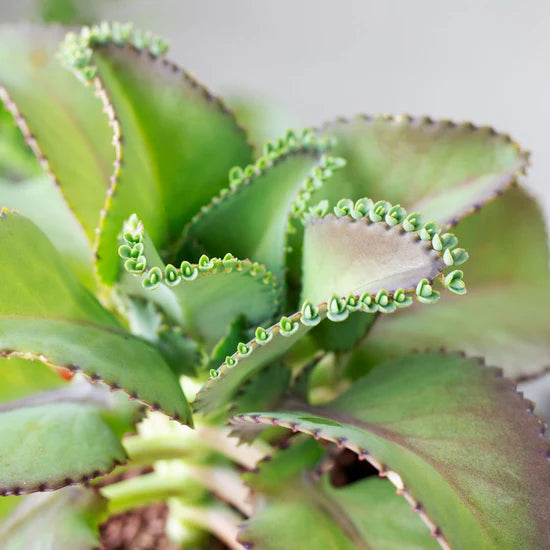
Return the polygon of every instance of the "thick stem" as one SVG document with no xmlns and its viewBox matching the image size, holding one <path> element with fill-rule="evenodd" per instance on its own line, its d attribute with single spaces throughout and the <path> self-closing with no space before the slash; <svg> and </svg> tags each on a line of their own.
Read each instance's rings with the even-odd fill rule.
<svg viewBox="0 0 550 550">
<path fill-rule="evenodd" d="M 188 473 L 181 472 L 168 475 L 153 472 L 108 485 L 100 489 L 101 494 L 109 500 L 109 513 L 114 514 L 160 501 L 176 496 L 185 496 L 187 500 L 194 501 L 202 497 L 204 493 L 203 488 L 194 481 Z"/>
</svg>

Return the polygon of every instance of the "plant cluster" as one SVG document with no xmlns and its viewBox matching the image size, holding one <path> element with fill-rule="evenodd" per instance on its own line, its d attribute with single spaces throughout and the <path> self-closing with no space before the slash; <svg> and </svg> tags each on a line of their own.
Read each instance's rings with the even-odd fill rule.
<svg viewBox="0 0 550 550">
<path fill-rule="evenodd" d="M 165 58 L 167 42 L 126 24 L 104 23 L 71 34 L 58 26 L 3 26 L 0 38 L 0 248 L 0 536 L 2 548 L 92 548 L 98 545 L 98 524 L 110 516 L 160 501 L 168 506 L 167 532 L 176 545 L 205 549 L 215 536 L 231 548 L 279 549 L 434 548 L 540 549 L 550 546 L 550 446 L 533 404 L 516 391 L 515 383 L 544 374 L 550 350 L 550 286 L 546 232 L 538 206 L 520 185 L 529 157 L 511 138 L 486 127 L 405 116 L 360 116 L 301 131 L 292 130 L 258 150 L 231 111 L 192 76 Z"/>
</svg>

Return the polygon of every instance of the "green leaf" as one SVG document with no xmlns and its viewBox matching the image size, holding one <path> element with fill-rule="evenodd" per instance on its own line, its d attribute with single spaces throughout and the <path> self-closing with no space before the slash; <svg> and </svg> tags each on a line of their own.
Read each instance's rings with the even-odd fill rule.
<svg viewBox="0 0 550 550">
<path fill-rule="evenodd" d="M 175 375 L 162 358 L 157 349 L 149 343 L 124 332 L 90 324 L 80 324 L 57 320 L 43 319 L 33 319 L 29 317 L 3 316 L 0 319 L 0 354 L 5 356 L 20 355 L 66 368 L 74 372 L 81 371 L 92 380 L 101 380 L 114 389 L 122 389 L 125 393 L 155 409 L 160 409 L 168 415 L 185 423 L 191 423 L 190 411 Z"/>
<path fill-rule="evenodd" d="M 43 172 L 31 150 L 25 143 L 23 135 L 16 125 L 11 114 L 4 108 L 0 107 L 0 178 L 15 182 L 37 177 Z"/>
<path fill-rule="evenodd" d="M 279 307 L 282 291 L 274 275 L 266 270 L 265 266 L 246 260 L 239 260 L 228 253 L 222 258 L 209 258 L 203 254 L 197 264 L 184 261 L 177 267 L 170 264 L 165 265 L 140 221 L 133 215 L 124 225 L 123 231 L 125 244 L 119 247 L 119 255 L 123 258 L 126 271 L 136 276 L 141 276 L 141 285 L 132 284 L 126 276 L 122 281 L 123 291 L 130 295 L 137 294 L 156 303 L 177 323 L 188 333 L 206 343 L 207 347 L 211 347 L 223 337 L 229 325 L 240 315 L 245 316 L 248 323 L 256 324 L 272 317 Z"/>
<path fill-rule="evenodd" d="M 113 168 L 114 150 L 111 144 L 112 135 L 102 110 L 101 101 L 88 89 L 79 84 L 70 73 L 63 68 L 56 57 L 58 47 L 66 31 L 58 26 L 45 27 L 22 24 L 3 26 L 0 35 L 0 90 L 0 98 L 18 122 L 29 144 L 44 167 L 55 175 L 70 206 L 84 228 L 89 240 L 93 239 Z"/>
<path fill-rule="evenodd" d="M 548 453 L 548 441 L 543 437 L 544 427 L 531 413 L 532 407 L 497 370 L 481 366 L 477 360 L 438 352 L 406 356 L 378 366 L 334 401 L 322 407 L 299 406 L 296 412 L 252 413 L 234 418 L 233 424 L 248 423 L 273 424 L 312 434 L 319 438 L 337 442 L 370 462 L 399 489 L 418 510 L 436 536 L 454 548 L 543 548 L 550 542 L 550 527 L 546 519 L 546 511 L 550 505 Z"/>
<path fill-rule="evenodd" d="M 330 486 L 325 477 L 323 488 L 325 494 L 335 502 L 349 518 L 368 547 L 387 550 L 401 550 L 405 544 L 408 549 L 436 549 L 440 547 L 436 540 L 430 538 L 425 527 L 419 519 L 412 514 L 410 508 L 405 501 L 395 494 L 390 484 L 385 480 L 370 477 L 339 489 Z"/>
<path fill-rule="evenodd" d="M 240 258 L 248 258 L 262 263 L 282 280 L 284 275 L 286 241 L 291 213 L 299 213 L 304 207 L 313 191 L 338 168 L 333 158 L 321 155 L 326 146 L 325 141 L 314 141 L 306 130 L 302 138 L 297 138 L 294 133 L 289 133 L 272 147 L 268 144 L 264 155 L 253 165 L 240 169 L 234 169 L 230 174 L 230 188 L 215 198 L 195 216 L 184 232 L 184 237 L 191 237 L 204 246 L 209 254 L 220 256 L 228 250 Z"/>
<path fill-rule="evenodd" d="M 72 383 L 68 385 L 61 376 L 40 362 L 14 357 L 0 360 L 0 439 L 3 444 L 0 450 L 0 494 L 5 495 L 56 489 L 69 484 L 81 482 L 109 471 L 117 464 L 126 461 L 126 454 L 119 440 L 126 433 L 132 431 L 140 416 L 135 405 L 119 394 L 112 394 L 104 387 L 94 387 L 80 377 L 73 378 Z"/>
<path fill-rule="evenodd" d="M 223 104 L 186 72 L 164 58 L 165 43 L 156 38 L 114 23 L 90 29 L 84 28 L 80 35 L 68 35 L 60 52 L 64 60 L 81 79 L 92 82 L 103 101 L 113 129 L 116 154 L 115 170 L 100 222 L 100 232 L 96 241 L 99 274 L 106 283 L 113 283 L 118 273 L 118 263 L 114 250 L 122 222 L 133 212 L 138 212 L 148 226 L 155 244 L 163 246 L 180 233 L 183 226 L 197 210 L 225 185 L 228 170 L 236 164 L 249 162 L 253 156 L 243 131 L 236 123 L 231 113 Z"/>
<path fill-rule="evenodd" d="M 39 178 L 16 182 L 0 181 L 0 207 L 6 207 L 17 211 L 34 222 L 45 234 L 64 258 L 72 269 L 86 286 L 93 290 L 96 285 L 93 275 L 93 260 L 90 246 L 81 227 L 68 207 L 54 181 L 49 176 L 43 176 Z"/>
<path fill-rule="evenodd" d="M 200 363 L 201 356 L 198 344 L 193 340 L 184 334 L 182 330 L 178 327 L 174 327 L 162 326 L 157 333 L 157 345 L 165 360 L 177 376 L 185 375 L 193 377 L 196 376 L 196 368 Z"/>
<path fill-rule="evenodd" d="M 14 315 L 19 316 L 55 318 L 80 322 L 91 322 L 110 327 L 119 327 L 115 319 L 80 282 L 66 266 L 62 258 L 45 236 L 32 222 L 24 217 L 3 209 L 0 213 L 0 233 L 2 240 L 0 251 L 0 262 L 4 283 L 0 291 L 0 316 Z"/>
<path fill-rule="evenodd" d="M 374 478 L 369 478 L 338 489 L 332 487 L 325 476 L 319 484 L 296 479 L 293 491 L 288 488 L 283 500 L 271 501 L 268 506 L 246 521 L 238 539 L 253 544 L 254 548 L 271 550 L 280 549 L 290 550 L 304 548 L 326 549 L 343 548 L 391 550 L 400 550 L 404 547 L 417 550 L 439 548 L 437 542 L 431 538 L 420 520 L 412 514 L 406 502 L 395 495 L 388 481 Z"/>
<path fill-rule="evenodd" d="M 242 477 L 246 484 L 254 491 L 266 495 L 284 495 L 292 483 L 306 470 L 312 471 L 326 452 L 315 440 L 302 434 L 298 434 L 290 439 L 289 446 L 276 451 L 257 463 L 256 471 L 244 472 Z"/>
<path fill-rule="evenodd" d="M 3 267 L 3 284 L 0 290 L 0 355 L 19 355 L 75 370 L 80 370 L 93 379 L 101 379 L 115 389 L 121 388 L 131 395 L 155 408 L 161 408 L 168 414 L 185 422 L 190 421 L 190 411 L 176 377 L 152 345 L 124 331 L 113 316 L 101 306 L 90 292 L 84 288 L 43 234 L 26 218 L 4 211 L 0 217 L 0 263 Z"/>
<path fill-rule="evenodd" d="M 409 291 L 416 289 L 419 281 L 425 278 L 431 281 L 440 273 L 444 266 L 440 253 L 420 239 L 416 232 L 405 232 L 398 226 L 390 228 L 384 223 L 369 223 L 364 219 L 355 220 L 348 216 L 338 218 L 330 214 L 325 217 L 311 219 L 307 222 L 303 248 L 302 300 L 308 299 L 314 303 L 326 300 L 333 294 L 344 296 L 350 293 L 360 296 L 365 292 L 376 295 L 381 288 L 392 290 L 402 288 Z"/>
<path fill-rule="evenodd" d="M 313 506 L 304 499 L 292 500 L 288 499 L 273 502 L 270 506 L 257 514 L 245 523 L 244 529 L 240 532 L 238 540 L 247 548 L 256 548 L 260 550 L 298 550 L 302 548 L 314 548 L 318 550 L 353 550 L 359 548 L 346 534 L 344 530 L 321 509 Z"/>
<path fill-rule="evenodd" d="M 87 489 L 71 487 L 54 492 L 25 496 L 19 505 L 0 524 L 0 539 L 5 550 L 20 550 L 34 548 L 49 550 L 68 548 L 76 550 L 91 550 L 99 545 L 98 524 L 104 514 L 106 507 L 106 501 L 96 493 Z"/>
<path fill-rule="evenodd" d="M 344 321 L 340 323 L 333 323 L 329 320 L 325 320 L 312 330 L 310 334 L 319 348 L 328 351 L 343 352 L 353 349 L 361 339 L 365 336 L 377 317 L 377 314 L 364 314 L 362 315 L 352 315 Z"/>
<path fill-rule="evenodd" d="M 289 386 L 291 377 L 291 371 L 289 367 L 279 362 L 270 365 L 259 373 L 242 387 L 240 393 L 235 399 L 231 408 L 231 413 L 236 414 L 260 408 L 276 408 Z"/>
<path fill-rule="evenodd" d="M 458 298 L 445 292 L 437 308 L 420 308 L 415 306 L 389 319 L 380 318 L 359 352 L 357 363 L 351 367 L 354 376 L 360 374 L 363 367 L 375 364 L 383 359 L 417 348 L 444 346 L 451 350 L 463 350 L 470 354 L 485 356 L 488 362 L 501 366 L 507 376 L 516 379 L 541 373 L 548 364 L 550 349 L 548 330 L 550 323 L 550 280 L 548 247 L 544 222 L 539 209 L 534 200 L 519 189 L 510 189 L 499 199 L 483 208 L 481 212 L 462 221 L 455 232 L 471 255 L 468 265 L 468 295 Z"/>
<path fill-rule="evenodd" d="M 239 343 L 244 341 L 247 339 L 246 320 L 243 316 L 238 316 L 233 322 L 229 324 L 224 335 L 216 344 L 213 348 L 206 363 L 206 370 L 208 371 L 213 368 L 217 368 L 225 359 L 229 355 L 233 353 Z"/>
<path fill-rule="evenodd" d="M 2 494 L 18 494 L 49 489 L 54 489 L 75 483 L 80 483 L 109 471 L 116 465 L 126 461 L 126 455 L 120 441 L 104 421 L 99 411 L 94 407 L 80 404 L 59 402 L 5 410 L 0 405 L 0 432 L 2 436 L 0 490 Z"/>
<path fill-rule="evenodd" d="M 436 224 L 418 224 L 411 228 L 411 216 L 404 217 L 402 224 L 390 225 L 382 218 L 375 222 L 366 219 L 377 210 L 370 200 L 365 198 L 353 203 L 349 215 L 334 216 L 328 213 L 328 205 L 323 204 L 312 208 L 306 216 L 306 235 L 304 243 L 303 282 L 302 294 L 305 299 L 301 311 L 282 319 L 267 329 L 259 327 L 254 339 L 246 344 L 246 354 L 239 350 L 227 358 L 217 371 L 212 371 L 211 376 L 197 395 L 195 409 L 207 413 L 228 404 L 242 383 L 262 368 L 285 353 L 301 338 L 326 318 L 332 322 L 345 322 L 353 312 L 373 313 L 377 312 L 390 313 L 412 304 L 411 293 L 422 303 L 432 304 L 438 300 L 439 292 L 433 289 L 430 282 L 446 268 L 442 250 L 435 250 L 434 238 L 439 235 Z M 368 323 L 358 322 L 354 329 L 365 327 Z M 337 337 L 337 332 L 329 335 L 331 340 Z M 388 213 L 392 206 L 388 204 L 386 209 Z"/>
<path fill-rule="evenodd" d="M 448 121 L 436 121 L 426 118 L 414 118 L 407 116 L 370 116 L 366 115 L 347 120 L 340 119 L 324 126 L 318 133 L 335 137 L 338 142 L 333 153 L 346 158 L 347 166 L 331 180 L 319 194 L 334 201 L 345 195 L 355 200 L 365 195 L 378 199 L 383 198 L 420 212 L 444 226 L 455 222 L 489 200 L 509 186 L 526 168 L 528 155 L 506 135 L 497 133 L 491 128 L 474 126 L 469 123 L 458 124 Z"/>
</svg>

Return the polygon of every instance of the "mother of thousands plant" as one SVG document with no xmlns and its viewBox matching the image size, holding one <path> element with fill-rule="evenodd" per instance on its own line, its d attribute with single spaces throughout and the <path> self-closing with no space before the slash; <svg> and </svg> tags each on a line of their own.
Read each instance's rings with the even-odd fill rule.
<svg viewBox="0 0 550 550">
<path fill-rule="evenodd" d="M 167 532 L 176 545 L 206 548 L 216 536 L 230 548 L 281 549 L 428 548 L 541 549 L 550 547 L 550 446 L 531 403 L 515 390 L 515 383 L 544 373 L 550 351 L 550 284 L 546 235 L 539 207 L 518 184 L 529 158 L 514 141 L 490 128 L 407 116 L 361 116 L 286 135 L 255 150 L 231 111 L 195 79 L 165 58 L 165 41 L 127 25 L 106 23 L 72 34 L 59 27 L 4 26 L 0 34 L 0 205 L 0 486 L 1 548 L 91 548 L 97 546 L 97 524 L 110 515 L 162 500 L 168 504 Z"/>
</svg>

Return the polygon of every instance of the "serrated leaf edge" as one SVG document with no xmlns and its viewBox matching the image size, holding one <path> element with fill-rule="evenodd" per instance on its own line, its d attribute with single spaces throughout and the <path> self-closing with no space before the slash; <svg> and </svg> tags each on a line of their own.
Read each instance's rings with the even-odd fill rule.
<svg viewBox="0 0 550 550">
<path fill-rule="evenodd" d="M 465 263 L 469 257 L 468 253 L 461 248 L 457 248 L 458 240 L 454 234 L 449 232 L 443 233 L 441 228 L 436 222 L 429 222 L 425 223 L 421 214 L 417 212 L 408 213 L 400 204 L 393 205 L 387 201 L 374 201 L 366 196 L 355 201 L 345 198 L 341 199 L 331 210 L 328 201 L 324 200 L 304 211 L 300 218 L 304 226 L 327 217 L 344 218 L 351 222 L 357 222 L 361 220 L 368 225 L 379 223 L 383 224 L 387 230 L 395 229 L 403 233 L 415 234 L 418 241 L 425 241 L 428 249 L 435 251 L 447 267 Z M 455 280 L 462 278 L 456 274 L 444 281 L 444 286 L 453 292 L 457 292 L 452 285 Z"/>
<path fill-rule="evenodd" d="M 317 158 L 317 162 L 299 188 L 287 214 L 287 234 L 294 230 L 291 223 L 291 218 L 302 214 L 311 198 L 312 193 L 321 187 L 326 180 L 331 177 L 332 172 L 344 165 L 344 160 L 327 154 L 334 142 L 327 137 L 317 137 L 309 127 L 299 132 L 289 129 L 285 135 L 275 141 L 268 141 L 264 146 L 263 153 L 254 163 L 244 167 L 235 166 L 229 171 L 228 186 L 223 189 L 198 211 L 184 227 L 180 238 L 174 247 L 176 251 L 180 250 L 187 239 L 192 236 L 193 227 L 203 219 L 211 211 L 220 206 L 247 186 L 261 183 L 263 176 L 285 160 L 293 156 L 309 154 Z"/>
<path fill-rule="evenodd" d="M 62 191 L 62 187 L 50 164 L 48 159 L 41 149 L 37 140 L 27 122 L 14 101 L 9 94 L 6 88 L 0 84 L 0 101 L 8 112 L 12 115 L 14 123 L 22 133 L 26 146 L 30 149 L 36 158 L 38 163 L 51 179 L 56 187 L 61 191 L 62 198 L 71 214 L 80 226 L 83 227 L 75 212 L 71 203 L 67 196 Z M 84 231 L 85 238 L 88 240 L 88 234 Z"/>
<path fill-rule="evenodd" d="M 111 391 L 120 391 L 128 396 L 129 400 L 134 400 L 144 404 L 153 411 L 161 411 L 174 421 L 181 422 L 181 416 L 177 413 L 170 413 L 163 411 L 159 403 L 150 403 L 142 398 L 137 391 L 129 390 L 123 387 L 115 381 L 108 381 L 97 373 L 86 370 L 76 364 L 64 364 L 53 361 L 44 354 L 39 354 L 5 349 L 0 351 L 0 358 L 6 358 L 17 357 L 30 360 L 36 360 L 52 368 L 58 368 L 65 369 L 73 374 L 80 373 L 86 377 L 92 383 L 101 382 L 107 385 Z M 188 424 L 192 427 L 192 419 L 191 417 Z"/>
<path fill-rule="evenodd" d="M 114 170 L 110 177 L 104 205 L 100 212 L 98 224 L 95 230 L 95 237 L 92 248 L 95 259 L 96 277 L 101 280 L 98 269 L 98 256 L 101 238 L 118 186 L 120 173 L 123 163 L 122 129 L 113 104 L 106 88 L 92 60 L 94 47 L 100 47 L 108 44 L 122 48 L 130 48 L 142 55 L 148 55 L 152 62 L 159 62 L 170 71 L 181 74 L 183 80 L 189 83 L 193 88 L 198 89 L 207 101 L 216 105 L 223 114 L 232 118 L 237 129 L 246 136 L 246 130 L 237 123 L 234 113 L 223 102 L 220 98 L 215 96 L 203 85 L 186 71 L 164 57 L 169 44 L 152 33 L 134 30 L 132 26 L 127 27 L 127 35 L 120 35 L 123 24 L 103 22 L 91 27 L 83 27 L 79 34 L 68 33 L 60 49 L 60 59 L 84 84 L 95 88 L 95 95 L 102 101 L 113 135 L 112 143 L 115 150 Z M 115 37 L 119 33 L 119 40 Z"/>
<path fill-rule="evenodd" d="M 475 203 L 467 210 L 448 221 L 445 228 L 456 226 L 460 221 L 469 215 L 478 211 L 484 206 L 500 196 L 510 187 L 521 182 L 526 173 L 529 163 L 530 152 L 521 148 L 519 144 L 506 133 L 502 133 L 487 125 L 480 126 L 468 121 L 458 122 L 448 119 L 440 119 L 436 120 L 428 116 L 413 116 L 407 113 L 401 114 L 375 114 L 361 113 L 351 117 L 340 117 L 324 123 L 315 129 L 316 133 L 320 135 L 330 135 L 331 130 L 338 125 L 349 125 L 356 121 L 360 121 L 369 124 L 380 121 L 385 121 L 389 123 L 404 123 L 410 126 L 433 128 L 464 129 L 472 133 L 487 133 L 491 138 L 499 140 L 514 147 L 522 161 L 519 169 L 510 174 L 502 182 L 493 192 L 492 196 L 484 200 Z"/>
<path fill-rule="evenodd" d="M 279 322 L 266 329 L 260 327 L 256 330 L 255 337 L 246 344 L 247 354 L 241 354 L 238 349 L 232 356 L 228 356 L 218 369 L 211 369 L 209 377 L 196 396 L 193 408 L 197 411 L 204 410 L 204 398 L 210 387 L 223 377 L 227 370 L 238 367 L 239 361 L 253 354 L 254 350 L 272 341 L 275 335 L 292 336 L 298 332 L 308 330 L 317 325 L 326 317 L 333 322 L 345 321 L 351 313 L 359 311 L 367 313 L 392 313 L 413 304 L 411 294 L 415 295 L 418 301 L 425 304 L 433 304 L 439 299 L 440 293 L 432 288 L 432 283 L 438 277 L 445 287 L 445 277 L 442 272 L 443 267 L 431 280 L 424 278 L 420 280 L 414 288 L 382 289 L 375 294 L 366 292 L 361 295 L 350 294 L 346 296 L 333 295 L 323 302 L 315 304 L 306 299 L 303 303 L 300 311 L 288 317 L 284 315 Z M 447 233 L 440 237 L 441 230 L 438 225 L 432 222 L 425 224 L 419 221 L 420 216 L 417 212 L 407 215 L 403 208 L 400 223 L 388 226 L 384 216 L 376 222 L 369 218 L 370 205 L 375 206 L 370 199 L 360 199 L 355 203 L 343 198 L 335 208 L 340 213 L 335 217 L 346 218 L 352 223 L 385 223 L 388 230 L 398 230 L 403 234 L 416 232 L 417 240 L 426 242 L 426 247 L 441 259 L 443 250 L 437 250 L 439 246 L 434 248 L 434 238 L 451 243 L 449 250 L 457 244 L 458 240 L 453 234 Z M 321 201 L 322 207 L 319 212 L 319 205 L 310 210 L 304 219 L 308 224 L 313 220 L 321 220 L 330 214 L 327 201 Z M 341 210 L 343 200 L 355 205 L 368 203 L 369 207 L 361 216 L 356 217 Z M 462 273 L 453 272 L 448 275 L 450 281 L 457 279 L 462 282 Z M 454 289 L 449 282 L 445 288 L 459 294 L 465 294 L 465 288 L 459 292 Z M 387 214 L 393 207 L 388 202 L 384 207 Z M 410 222 L 409 232 L 401 225 Z"/>
<path fill-rule="evenodd" d="M 396 493 L 402 495 L 411 506 L 411 511 L 418 514 L 422 520 L 430 530 L 430 535 L 436 539 L 444 550 L 452 550 L 442 531 L 429 516 L 422 505 L 411 493 L 401 475 L 390 469 L 378 460 L 367 450 L 361 448 L 345 438 L 335 438 L 319 429 L 312 430 L 303 427 L 298 423 L 293 423 L 279 420 L 276 416 L 269 416 L 262 414 L 241 414 L 233 417 L 229 420 L 230 424 L 235 427 L 241 424 L 251 423 L 278 426 L 289 429 L 294 433 L 300 432 L 312 435 L 314 439 L 328 441 L 336 444 L 340 448 L 346 448 L 358 455 L 359 460 L 366 460 L 379 471 L 379 476 L 388 478 L 396 488 Z M 503 380 L 511 394 L 516 396 L 522 404 L 525 411 L 532 419 L 533 426 L 537 431 L 537 435 L 549 443 L 545 458 L 550 465 L 550 443 L 545 436 L 547 427 L 546 423 L 534 413 L 535 404 L 524 397 L 522 392 L 517 391 L 516 383 L 505 377 L 501 368 L 486 365 L 485 360 L 481 357 L 469 357 L 465 352 L 447 352 L 443 347 L 437 350 L 428 349 L 424 352 L 439 353 L 445 355 L 454 355 L 474 360 L 480 368 L 487 369 L 495 377 Z M 252 549 L 253 545 L 248 544 L 248 548 Z"/>
<path fill-rule="evenodd" d="M 227 274 L 235 272 L 250 276 L 271 289 L 273 295 L 274 311 L 278 310 L 282 297 L 282 289 L 275 274 L 271 273 L 264 265 L 247 259 L 241 260 L 228 253 L 222 258 L 210 258 L 203 254 L 197 264 L 183 260 L 178 268 L 168 263 L 163 270 L 157 266 L 148 266 L 147 252 L 144 248 L 144 228 L 142 223 L 134 213 L 124 224 L 122 238 L 125 244 L 118 248 L 119 256 L 126 260 L 124 267 L 127 272 L 136 276 L 145 276 L 142 280 L 142 284 L 146 289 L 153 290 L 161 284 L 171 288 L 182 283 L 187 284 L 197 279 L 218 274 Z M 127 260 L 134 261 L 140 265 L 136 268 L 131 269 Z"/>
</svg>

